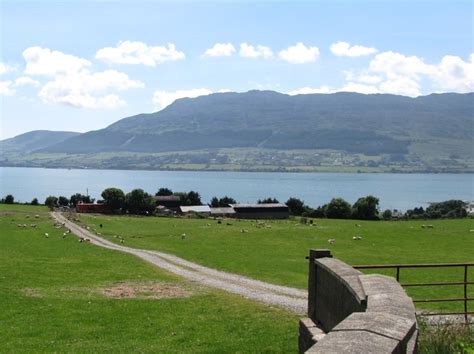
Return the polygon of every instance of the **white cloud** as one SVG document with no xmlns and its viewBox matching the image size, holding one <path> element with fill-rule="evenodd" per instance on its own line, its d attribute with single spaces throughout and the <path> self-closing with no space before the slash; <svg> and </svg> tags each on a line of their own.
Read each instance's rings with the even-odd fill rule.
<svg viewBox="0 0 474 354">
<path fill-rule="evenodd" d="M 100 108 L 113 108 L 126 104 L 118 95 L 109 93 L 110 90 L 121 91 L 133 88 L 140 88 L 145 87 L 143 83 L 139 81 L 131 80 L 127 74 L 112 70 L 95 73 L 91 73 L 87 71 L 66 75 L 60 75 L 43 86 L 38 95 L 44 102 L 66 104 L 76 107 L 93 109 Z"/>
<path fill-rule="evenodd" d="M 31 78 L 26 76 L 22 76 L 15 79 L 14 86 L 16 87 L 27 86 L 29 85 L 34 87 L 38 87 L 41 85 L 40 82 Z"/>
<path fill-rule="evenodd" d="M 287 49 L 280 51 L 278 55 L 281 59 L 293 64 L 301 64 L 308 63 L 316 61 L 320 53 L 319 48 L 315 47 L 306 47 L 302 42 L 298 42 L 296 45 L 288 47 Z"/>
<path fill-rule="evenodd" d="M 474 54 L 471 54 L 468 61 L 465 61 L 461 58 L 457 56 L 447 55 L 442 58 L 439 64 L 428 64 L 422 59 L 415 56 L 406 56 L 396 52 L 388 51 L 376 55 L 369 65 L 369 71 L 373 72 L 384 77 L 384 79 L 379 86 L 382 92 L 415 96 L 421 95 L 422 91 L 421 86 L 422 80 L 426 80 L 426 84 L 430 86 L 430 91 L 441 92 L 453 91 L 456 92 L 471 92 L 474 88 Z"/>
<path fill-rule="evenodd" d="M 216 92 L 221 93 L 232 92 L 228 89 L 221 89 L 217 91 L 213 91 L 209 89 L 205 88 L 197 88 L 195 89 L 184 90 L 170 91 L 164 91 L 158 90 L 154 92 L 153 99 L 153 103 L 157 104 L 159 108 L 163 109 L 164 108 L 171 104 L 176 100 L 182 98 L 192 98 L 209 95 Z"/>
<path fill-rule="evenodd" d="M 96 59 L 102 60 L 110 63 L 123 64 L 141 64 L 149 66 L 154 66 L 169 61 L 175 61 L 185 59 L 185 55 L 183 52 L 176 50 L 175 44 L 170 43 L 166 46 L 149 46 L 143 42 L 135 41 L 120 41 L 116 47 L 108 47 L 100 49 L 96 52 Z"/>
<path fill-rule="evenodd" d="M 364 84 L 375 85 L 379 83 L 383 80 L 380 76 L 367 73 L 368 72 L 363 72 L 359 74 L 355 74 L 354 72 L 349 70 L 350 71 L 343 71 L 346 81 L 351 82 L 355 81 L 356 82 L 362 83 Z"/>
<path fill-rule="evenodd" d="M 0 62 L 0 75 L 10 72 L 15 71 L 15 69 L 14 67 L 9 65 L 2 62 Z"/>
<path fill-rule="evenodd" d="M 364 84 L 360 83 L 349 82 L 344 85 L 344 86 L 337 90 L 337 92 L 353 92 L 365 94 L 371 94 L 380 93 L 380 90 L 376 87 L 378 86 Z"/>
<path fill-rule="evenodd" d="M 336 92 L 334 90 L 327 86 L 322 86 L 318 88 L 308 87 L 304 87 L 291 91 L 288 92 L 288 95 L 292 95 L 309 94 L 317 94 L 315 93 L 322 94 L 320 93 L 325 94 Z"/>
<path fill-rule="evenodd" d="M 241 57 L 252 58 L 257 58 L 261 57 L 267 59 L 267 58 L 271 58 L 273 55 L 271 48 L 264 46 L 260 45 L 254 46 L 244 42 L 240 44 L 240 50 L 239 54 Z"/>
<path fill-rule="evenodd" d="M 212 57 L 231 56 L 234 52 L 235 54 L 236 50 L 234 46 L 230 43 L 215 43 L 214 46 L 208 49 L 204 52 L 203 56 L 208 57 Z"/>
<path fill-rule="evenodd" d="M 354 57 L 365 56 L 376 53 L 378 50 L 372 47 L 367 47 L 360 45 L 352 45 L 352 47 L 349 43 L 342 41 L 334 43 L 329 47 L 332 53 L 337 56 Z"/>
<path fill-rule="evenodd" d="M 14 94 L 15 92 L 15 90 L 13 88 L 13 82 L 10 80 L 6 80 L 8 81 L 0 81 L 0 95 L 10 96 Z"/>
<path fill-rule="evenodd" d="M 57 51 L 53 51 L 47 48 L 42 48 L 37 46 L 28 48 L 23 52 L 23 56 L 26 62 L 26 66 L 25 73 L 31 75 L 47 75 L 54 76 L 58 74 L 62 74 L 78 72 L 90 66 L 91 62 L 85 59 Z"/>
</svg>

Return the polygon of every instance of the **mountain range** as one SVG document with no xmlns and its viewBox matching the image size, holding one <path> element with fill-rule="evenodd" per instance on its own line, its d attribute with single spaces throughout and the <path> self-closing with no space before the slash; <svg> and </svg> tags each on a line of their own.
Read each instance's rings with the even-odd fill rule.
<svg viewBox="0 0 474 354">
<path fill-rule="evenodd" d="M 384 94 L 367 95 L 354 93 L 314 94 L 292 96 L 272 91 L 250 91 L 243 93 L 218 93 L 200 97 L 179 99 L 161 111 L 149 114 L 142 114 L 122 119 L 103 129 L 84 133 L 36 131 L 20 135 L 0 142 L 2 165 L 10 165 L 15 161 L 14 153 L 34 155 L 55 154 L 80 155 L 137 153 L 144 154 L 199 151 L 214 151 L 222 149 L 258 149 L 264 151 L 339 151 L 345 154 L 371 156 L 391 155 L 404 156 L 404 160 L 423 164 L 436 160 L 457 159 L 468 165 L 472 159 L 474 131 L 473 127 L 474 93 L 460 94 L 449 93 L 428 95 L 414 98 Z"/>
</svg>

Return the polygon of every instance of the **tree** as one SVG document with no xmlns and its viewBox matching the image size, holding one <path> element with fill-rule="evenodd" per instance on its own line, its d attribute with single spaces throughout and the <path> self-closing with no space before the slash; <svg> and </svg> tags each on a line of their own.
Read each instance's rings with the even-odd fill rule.
<svg viewBox="0 0 474 354">
<path fill-rule="evenodd" d="M 235 204 L 237 203 L 236 200 L 230 197 L 226 196 L 223 197 L 219 199 L 217 197 L 213 197 L 211 200 L 210 205 L 212 207 L 218 208 L 216 207 L 228 207 L 230 203 L 231 204 Z"/>
<path fill-rule="evenodd" d="M 188 194 L 188 198 L 190 203 L 192 203 L 189 205 L 202 205 L 201 199 L 199 194 L 198 192 L 190 191 Z"/>
<path fill-rule="evenodd" d="M 279 201 L 275 198 L 267 197 L 269 198 L 265 198 L 261 200 L 259 199 L 257 202 L 257 204 L 268 204 L 279 203 Z"/>
<path fill-rule="evenodd" d="M 70 202 L 69 199 L 63 196 L 59 196 L 58 200 L 57 202 L 59 206 L 68 206 Z"/>
<path fill-rule="evenodd" d="M 33 205 L 39 205 L 38 199 L 36 198 L 34 198 L 31 202 L 30 204 Z"/>
<path fill-rule="evenodd" d="M 437 203 L 433 203 L 427 208 L 425 213 L 428 218 L 459 218 L 466 217 L 467 215 L 466 207 L 466 203 L 460 200 L 450 200 L 446 201 Z"/>
<path fill-rule="evenodd" d="M 155 195 L 158 196 L 169 196 L 173 195 L 173 193 L 171 189 L 162 187 L 158 191 Z"/>
<path fill-rule="evenodd" d="M 128 193 L 125 197 L 125 201 L 126 207 L 129 212 L 133 214 L 146 214 L 153 213 L 156 207 L 155 203 L 151 195 L 145 192 L 141 189 L 135 189 Z"/>
<path fill-rule="evenodd" d="M 292 215 L 301 215 L 305 210 L 305 205 L 303 201 L 297 198 L 292 197 L 287 200 L 286 205 L 288 206 L 289 210 Z"/>
<path fill-rule="evenodd" d="M 352 217 L 356 219 L 367 220 L 374 220 L 378 219 L 378 209 L 379 199 L 370 195 L 365 197 L 359 198 L 353 206 L 352 209 Z"/>
<path fill-rule="evenodd" d="M 79 193 L 75 193 L 77 194 L 71 195 L 70 200 L 70 205 L 74 207 L 79 203 L 93 203 L 94 201 L 94 199 L 87 195 L 83 195 Z"/>
<path fill-rule="evenodd" d="M 4 199 L 4 203 L 7 204 L 14 204 L 14 196 L 10 194 L 8 194 Z"/>
<path fill-rule="evenodd" d="M 45 201 L 44 204 L 49 207 L 48 208 L 52 210 L 53 209 L 58 206 L 58 198 L 54 196 L 48 196 Z"/>
<path fill-rule="evenodd" d="M 202 205 L 202 204 L 199 193 L 197 192 L 191 191 L 187 193 L 185 192 L 177 192 L 173 193 L 173 195 L 180 197 L 180 201 L 181 205 L 185 206 L 198 205 Z"/>
<path fill-rule="evenodd" d="M 327 218 L 340 219 L 346 219 L 350 217 L 351 215 L 351 206 L 348 202 L 341 198 L 334 198 L 329 202 L 331 203 L 327 204 L 325 214 Z"/>
<path fill-rule="evenodd" d="M 117 188 L 106 188 L 101 194 L 102 197 L 104 201 L 104 204 L 108 206 L 111 210 L 118 210 L 123 208 L 125 203 L 125 195 L 123 191 L 121 189 Z"/>
<path fill-rule="evenodd" d="M 392 211 L 390 209 L 386 209 L 382 214 L 382 218 L 385 220 L 391 220 L 392 218 Z"/>
</svg>

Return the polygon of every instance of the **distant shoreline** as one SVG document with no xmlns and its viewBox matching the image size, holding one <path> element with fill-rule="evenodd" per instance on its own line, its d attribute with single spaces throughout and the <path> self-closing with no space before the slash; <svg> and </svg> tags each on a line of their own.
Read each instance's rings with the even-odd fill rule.
<svg viewBox="0 0 474 354">
<path fill-rule="evenodd" d="M 474 174 L 474 171 L 454 171 L 450 170 L 444 171 L 422 170 L 413 170 L 409 171 L 397 170 L 381 170 L 377 168 L 360 170 L 348 168 L 340 169 L 325 167 L 321 169 L 300 169 L 296 168 L 266 169 L 245 169 L 205 168 L 201 169 L 197 168 L 137 168 L 118 167 L 114 168 L 86 167 L 45 166 L 25 166 L 0 164 L 0 168 L 18 168 L 41 169 L 64 170 L 84 170 L 137 171 L 143 171 L 184 172 L 233 172 L 256 173 L 321 173 L 360 174 L 444 174 Z"/>
</svg>

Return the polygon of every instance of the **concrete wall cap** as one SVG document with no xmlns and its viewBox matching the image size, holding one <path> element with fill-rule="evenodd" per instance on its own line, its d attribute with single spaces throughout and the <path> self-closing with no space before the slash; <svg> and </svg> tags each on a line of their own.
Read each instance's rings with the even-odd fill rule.
<svg viewBox="0 0 474 354">
<path fill-rule="evenodd" d="M 363 331 L 348 331 L 344 332 L 340 331 L 338 332 L 330 332 L 321 340 L 306 351 L 306 353 L 322 353 L 326 354 L 331 353 L 390 353 L 395 352 L 399 345 L 399 341 L 369 332 Z"/>
<path fill-rule="evenodd" d="M 405 337 L 410 337 L 416 328 L 416 321 L 414 321 L 404 317 L 382 312 L 374 312 L 372 313 L 354 313 L 349 316 L 332 330 L 335 331 L 341 331 L 362 330 L 374 333 L 400 341 L 404 341 Z"/>
</svg>

